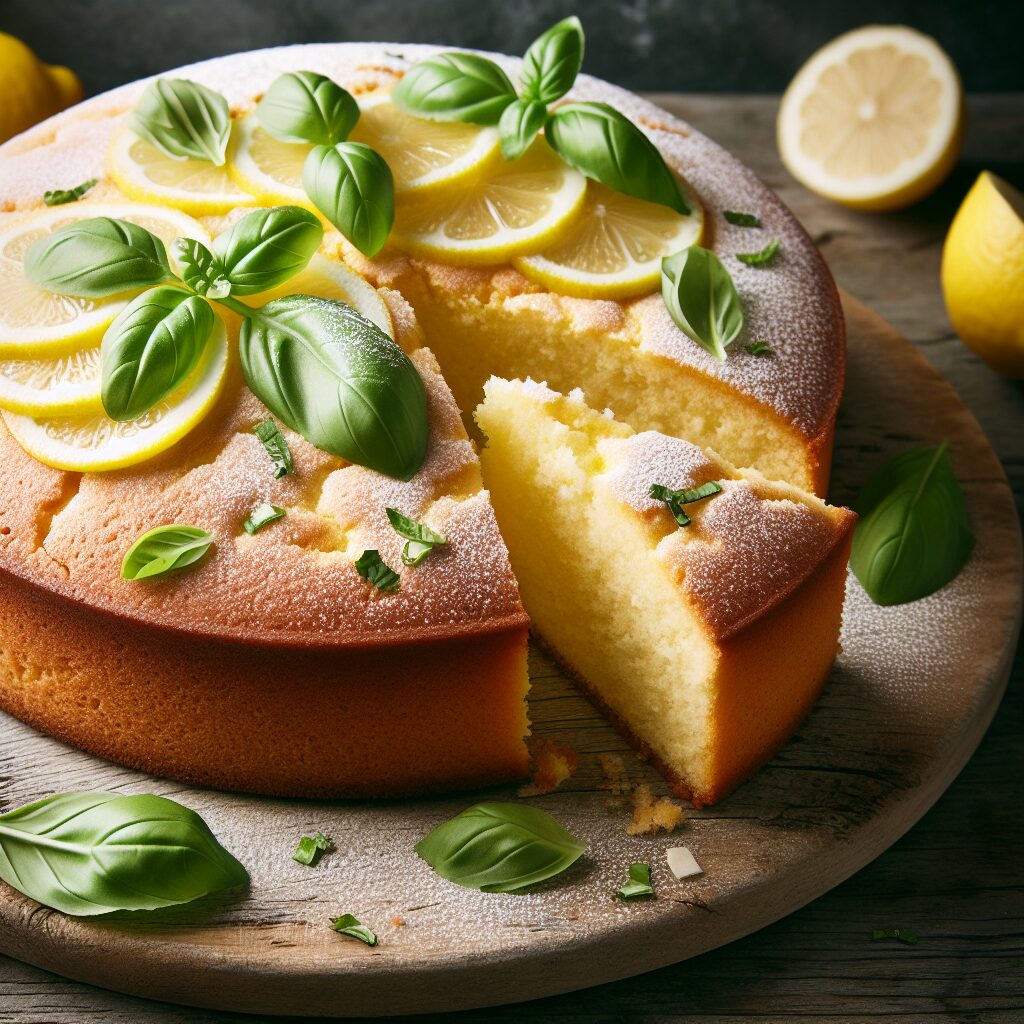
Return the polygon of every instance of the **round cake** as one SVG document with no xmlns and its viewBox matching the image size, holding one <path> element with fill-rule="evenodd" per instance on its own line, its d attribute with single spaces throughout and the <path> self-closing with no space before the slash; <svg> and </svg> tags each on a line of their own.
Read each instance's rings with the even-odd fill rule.
<svg viewBox="0 0 1024 1024">
<path fill-rule="evenodd" d="M 328 225 L 318 258 L 343 262 L 377 290 L 394 340 L 408 354 L 424 384 L 429 425 L 427 452 L 420 471 L 403 481 L 327 453 L 284 426 L 295 470 L 275 478 L 255 428 L 269 411 L 245 385 L 235 354 L 240 322 L 226 315 L 228 357 L 215 402 L 201 421 L 166 450 L 128 468 L 83 472 L 43 464 L 18 444 L 26 417 L 8 410 L 0 434 L 0 708 L 75 746 L 146 771 L 226 788 L 278 794 L 380 796 L 482 785 L 521 777 L 527 772 L 527 617 L 477 456 L 473 415 L 488 377 L 543 379 L 556 393 L 581 388 L 590 406 L 611 411 L 634 432 L 659 432 L 716 451 L 734 466 L 823 495 L 844 371 L 845 335 L 836 289 L 816 248 L 775 195 L 721 148 L 685 124 L 632 94 L 581 75 L 568 98 L 610 104 L 640 126 L 705 210 L 702 245 L 722 257 L 778 241 L 772 266 L 728 264 L 745 311 L 745 344 L 718 360 L 677 327 L 658 293 L 620 299 L 572 297 L 549 290 L 512 265 L 460 266 L 391 245 L 369 258 Z M 39 215 L 46 191 L 97 178 L 74 212 L 137 200 L 109 174 L 109 154 L 147 83 L 139 82 L 89 100 L 0 147 L 0 235 Z M 392 89 L 412 64 L 441 51 L 421 46 L 333 44 L 287 47 L 215 59 L 166 75 L 200 82 L 226 97 L 236 126 L 283 72 L 302 70 L 326 75 L 358 98 Z M 148 582 L 122 578 L 124 552 L 147 530 L 169 523 L 199 524 L 214 537 L 214 553 L 186 571 Z M 371 549 L 389 566 L 402 566 L 403 538 L 391 527 L 387 508 L 426 524 L 447 542 L 414 567 L 401 569 L 398 590 L 380 591 L 352 566 Z M 824 678 L 820 651 L 835 652 L 837 607 L 824 626 L 806 686 L 787 690 L 774 733 L 757 748 L 762 761 L 804 714 Z M 787 577 L 777 590 L 763 583 L 745 606 L 744 628 L 763 615 L 780 619 L 779 605 L 800 581 Z M 248 514 L 263 502 L 288 510 L 283 520 L 251 534 L 241 527 Z M 260 202 L 240 195 L 239 210 L 197 217 L 212 237 Z M 753 232 L 722 217 L 722 211 L 754 211 L 759 225 Z M 513 77 L 520 62 L 492 57 Z M 744 758 L 729 785 L 753 766 Z M 826 556 L 845 566 L 831 540 Z"/>
</svg>

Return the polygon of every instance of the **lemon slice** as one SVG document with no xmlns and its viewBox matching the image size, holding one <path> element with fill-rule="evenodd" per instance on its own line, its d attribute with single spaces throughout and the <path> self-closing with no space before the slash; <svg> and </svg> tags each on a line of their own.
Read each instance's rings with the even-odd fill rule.
<svg viewBox="0 0 1024 1024">
<path fill-rule="evenodd" d="M 497 164 L 489 173 L 468 183 L 414 195 L 397 205 L 394 243 L 416 254 L 461 264 L 497 264 L 523 253 L 541 251 L 560 240 L 564 231 L 581 210 L 586 192 L 586 178 L 560 160 L 541 138 L 515 162 Z"/>
<path fill-rule="evenodd" d="M 252 205 L 252 197 L 235 183 L 226 166 L 218 166 L 205 161 L 171 158 L 127 129 L 114 136 L 109 156 L 110 173 L 118 189 L 137 201 L 167 204 L 197 216 L 224 214 L 239 206 Z"/>
<path fill-rule="evenodd" d="M 74 416 L 101 409 L 101 373 L 100 346 L 81 349 L 67 355 L 41 359 L 0 360 L 0 408 L 31 416 Z"/>
<path fill-rule="evenodd" d="M 255 112 L 251 112 L 235 124 L 229 156 L 229 172 L 234 181 L 263 205 L 293 204 L 314 209 L 302 186 L 302 174 L 304 162 L 312 146 L 307 144 L 280 142 L 262 130 Z"/>
<path fill-rule="evenodd" d="M 391 103 L 388 93 L 376 91 L 359 97 L 360 117 L 350 136 L 351 141 L 367 143 L 382 156 L 392 171 L 396 195 L 455 184 L 479 173 L 500 157 L 498 129 L 457 122 L 436 122 L 407 114 Z"/>
<path fill-rule="evenodd" d="M 178 236 L 193 237 L 209 246 L 210 236 L 199 222 L 186 215 L 165 207 L 124 203 L 78 203 L 72 205 L 56 207 L 14 224 L 0 235 L 0 358 L 40 357 L 65 354 L 78 348 L 96 345 L 107 326 L 128 302 L 130 297 L 95 299 L 62 296 L 37 288 L 24 277 L 23 260 L 28 248 L 40 238 L 78 220 L 103 216 L 126 220 L 140 225 L 159 237 L 168 245 Z"/>
<path fill-rule="evenodd" d="M 906 206 L 932 191 L 951 169 L 958 155 L 962 131 L 962 90 L 958 72 L 948 56 L 933 39 L 904 26 L 870 26 L 841 35 L 812 56 L 793 79 L 782 100 L 777 123 L 777 137 L 781 157 L 792 174 L 811 190 L 848 206 L 871 210 L 889 210 Z"/>
<path fill-rule="evenodd" d="M 703 225 L 703 209 L 690 191 L 682 189 L 691 214 L 684 216 L 667 207 L 624 195 L 589 180 L 583 209 L 554 245 L 538 255 L 516 257 L 512 262 L 524 275 L 556 292 L 576 297 L 619 299 L 648 293 L 659 288 L 662 258 L 700 241 Z"/>
<path fill-rule="evenodd" d="M 224 325 L 219 319 L 199 365 L 177 390 L 142 416 L 130 421 L 118 422 L 111 420 L 101 411 L 74 417 L 34 417 L 5 411 L 0 413 L 10 433 L 26 452 L 39 461 L 54 468 L 82 472 L 95 472 L 121 468 L 149 459 L 174 444 L 198 424 L 213 406 L 225 381 L 228 362 L 228 347 Z"/>
</svg>

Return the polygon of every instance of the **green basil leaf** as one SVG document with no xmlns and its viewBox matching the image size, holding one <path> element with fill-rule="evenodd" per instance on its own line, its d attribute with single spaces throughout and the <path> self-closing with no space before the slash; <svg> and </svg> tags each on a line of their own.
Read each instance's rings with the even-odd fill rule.
<svg viewBox="0 0 1024 1024">
<path fill-rule="evenodd" d="M 98 183 L 98 179 L 92 178 L 71 189 L 48 190 L 44 192 L 44 204 L 49 207 L 71 203 L 81 198 Z"/>
<path fill-rule="evenodd" d="M 36 241 L 27 251 L 24 261 L 25 276 L 38 287 L 54 293 L 90 298 L 99 298 L 160 283 L 172 277 L 163 242 L 144 228 L 127 221 L 104 217 L 77 221 Z"/>
<path fill-rule="evenodd" d="M 696 488 L 676 490 L 657 484 L 650 485 L 649 494 L 651 498 L 665 502 L 679 526 L 683 527 L 691 524 L 691 519 L 682 508 L 682 505 L 702 500 L 722 492 L 722 486 L 717 481 L 709 481 Z"/>
<path fill-rule="evenodd" d="M 385 564 L 377 549 L 366 549 L 354 563 L 358 573 L 380 591 L 389 593 L 397 591 L 400 586 L 400 576 Z"/>
<path fill-rule="evenodd" d="M 193 526 L 171 524 L 154 528 L 140 536 L 129 549 L 122 562 L 121 574 L 124 579 L 137 580 L 159 576 L 188 567 L 199 561 L 213 545 L 213 538 L 208 532 Z"/>
<path fill-rule="evenodd" d="M 321 450 L 405 481 L 417 473 L 426 455 L 428 428 L 425 389 L 417 370 L 399 346 L 370 321 L 346 304 L 310 296 L 286 296 L 253 311 L 242 323 L 239 346 L 244 375 L 248 386 L 278 418 Z"/>
<path fill-rule="evenodd" d="M 895 940 L 908 945 L 917 945 L 919 940 L 917 934 L 908 929 L 894 928 L 887 928 L 883 929 L 873 929 L 871 933 L 871 937 L 873 941 Z"/>
<path fill-rule="evenodd" d="M 762 227 L 760 219 L 757 215 L 749 213 L 736 211 L 724 210 L 723 216 L 727 222 L 733 225 L 742 227 L 757 228 Z"/>
<path fill-rule="evenodd" d="M 777 240 L 773 240 L 760 251 L 753 253 L 744 253 L 736 254 L 736 258 L 747 265 L 754 266 L 766 266 L 773 262 L 780 248 L 780 242 Z"/>
<path fill-rule="evenodd" d="M 286 514 L 285 510 L 278 506 L 265 502 L 253 508 L 254 509 L 243 523 L 243 528 L 248 535 L 253 535 L 264 526 L 278 519 L 283 518 Z"/>
<path fill-rule="evenodd" d="M 547 107 L 538 101 L 519 99 L 508 106 L 502 114 L 499 126 L 501 151 L 505 160 L 512 161 L 522 156 L 537 137 L 538 133 L 544 126 L 547 116 Z"/>
<path fill-rule="evenodd" d="M 256 210 L 244 216 L 228 230 L 217 237 L 213 244 L 213 252 L 231 285 L 231 293 L 235 295 L 255 294 L 280 285 L 306 267 L 322 241 L 323 229 L 317 217 L 309 211 L 296 206 L 281 206 Z"/>
<path fill-rule="evenodd" d="M 144 292 L 131 302 L 116 318 L 104 334 L 101 347 L 101 396 L 104 409 L 111 419 L 118 421 L 132 420 L 142 415 L 181 384 L 197 364 L 215 324 L 215 314 L 207 301 L 178 287 L 165 285 Z"/>
<path fill-rule="evenodd" d="M 293 461 L 290 449 L 286 440 L 272 419 L 267 418 L 252 429 L 272 459 L 275 479 L 279 479 L 293 470 Z"/>
<path fill-rule="evenodd" d="M 394 530 L 408 542 L 403 547 L 402 558 L 403 564 L 410 566 L 418 565 L 432 550 L 435 545 L 446 545 L 447 539 L 424 524 L 410 518 L 393 508 L 389 507 L 384 509 Z"/>
<path fill-rule="evenodd" d="M 545 130 L 545 138 L 564 161 L 587 176 L 619 192 L 666 206 L 683 215 L 690 213 L 677 181 L 657 148 L 639 128 L 612 107 L 603 103 L 573 103 L 558 108 L 549 117 Z"/>
<path fill-rule="evenodd" d="M 526 99 L 536 100 L 546 106 L 565 95 L 573 85 L 582 65 L 584 49 L 584 34 L 578 17 L 572 16 L 562 20 L 545 32 L 533 42 L 525 54 L 519 80 L 522 94 Z"/>
<path fill-rule="evenodd" d="M 225 275 L 224 267 L 204 244 L 194 239 L 178 237 L 173 243 L 172 250 L 179 266 L 181 279 L 185 284 L 199 295 L 215 299 L 219 299 L 231 294 L 232 284 Z"/>
<path fill-rule="evenodd" d="M 549 814 L 525 804 L 497 803 L 481 803 L 470 808 L 438 827 L 416 845 L 415 850 L 441 877 L 460 885 L 486 892 L 510 892 L 550 878 L 564 871 L 582 855 L 586 846 L 567 832 Z"/>
<path fill-rule="evenodd" d="M 375 255 L 386 242 L 394 220 L 394 203 L 393 180 L 390 169 L 382 157 L 365 143 L 343 142 L 331 147 L 319 146 L 312 148 L 305 161 L 303 171 L 303 188 L 319 211 L 354 245 L 367 257 Z"/>
<path fill-rule="evenodd" d="M 272 84 L 256 107 L 256 114 L 262 128 L 273 137 L 285 142 L 332 145 L 346 139 L 358 120 L 360 113 L 357 103 L 347 91 L 325 76 L 309 71 L 299 71 L 281 74 Z"/>
<path fill-rule="evenodd" d="M 758 340 L 745 346 L 747 352 L 756 356 L 769 356 L 773 355 L 773 350 L 766 342 Z"/>
<path fill-rule="evenodd" d="M 224 164 L 231 125 L 230 113 L 226 100 L 218 93 L 198 83 L 183 79 L 157 79 L 146 88 L 128 119 L 129 126 L 139 136 L 173 158 L 207 161 L 219 166 Z"/>
<path fill-rule="evenodd" d="M 75 792 L 55 795 L 0 816 L 0 877 L 15 889 L 44 905 L 74 916 L 92 916 L 118 910 L 150 910 L 185 903 L 213 892 L 246 884 L 249 876 L 240 863 L 220 845 L 199 814 L 169 799 L 150 794 L 130 795 L 96 792 Z"/>
<path fill-rule="evenodd" d="M 627 881 L 618 891 L 617 895 L 623 899 L 632 899 L 640 897 L 655 896 L 655 891 L 651 884 L 650 866 L 644 863 L 632 863 L 629 868 Z"/>
<path fill-rule="evenodd" d="M 305 836 L 301 837 L 296 851 L 293 855 L 293 860 L 309 866 L 315 866 L 322 854 L 331 847 L 331 839 L 322 832 L 318 831 L 312 836 Z"/>
<path fill-rule="evenodd" d="M 711 251 L 695 245 L 662 260 L 662 294 L 665 305 L 677 326 L 691 338 L 720 360 L 725 360 L 727 346 L 735 340 L 743 329 L 744 317 L 741 301 L 728 271 Z"/>
<path fill-rule="evenodd" d="M 474 54 L 453 52 L 438 55 L 418 62 L 407 71 L 391 94 L 392 101 L 401 109 L 413 115 L 441 121 L 458 121 L 486 125 L 497 125 L 503 111 L 516 97 L 515 89 L 503 70 L 491 60 Z"/>
<path fill-rule="evenodd" d="M 853 506 L 859 517 L 853 539 L 850 567 L 874 602 L 881 605 L 901 604 L 920 599 L 940 589 L 957 576 L 969 558 L 975 542 L 968 520 L 965 498 L 953 472 L 948 453 L 947 440 L 937 446 L 910 450 L 887 461 L 870 477 Z"/>
<path fill-rule="evenodd" d="M 352 914 L 347 914 L 331 919 L 332 930 L 357 939 L 372 947 L 378 945 L 378 936 L 371 930 L 362 924 Z"/>
</svg>

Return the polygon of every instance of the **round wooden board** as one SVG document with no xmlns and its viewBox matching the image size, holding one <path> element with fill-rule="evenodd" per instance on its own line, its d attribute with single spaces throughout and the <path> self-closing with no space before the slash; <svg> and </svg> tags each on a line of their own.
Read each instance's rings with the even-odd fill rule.
<svg viewBox="0 0 1024 1024">
<path fill-rule="evenodd" d="M 482 797 L 479 793 L 422 801 L 362 803 L 284 801 L 201 790 L 123 769 L 62 745 L 0 714 L 0 808 L 14 807 L 58 790 L 83 789 L 162 793 L 195 808 L 251 872 L 252 890 L 165 911 L 76 920 L 46 909 L 0 883 L 0 951 L 72 978 L 134 994 L 212 1008 L 296 1015 L 377 1015 L 457 1009 L 512 1002 L 614 980 L 693 956 L 756 930 L 817 897 L 874 858 L 919 819 L 959 772 L 987 728 L 1004 688 L 1019 629 L 1022 587 L 1020 530 L 1007 480 L 981 429 L 950 387 L 910 344 L 856 301 L 844 296 L 850 337 L 848 384 L 837 433 L 832 500 L 847 502 L 871 470 L 892 452 L 948 437 L 978 542 L 966 571 L 940 593 L 905 607 L 876 608 L 851 577 L 844 619 L 842 655 L 812 716 L 772 762 L 720 805 L 693 813 L 673 836 L 628 838 L 625 811 L 608 812 L 596 754 L 628 751 L 623 742 L 539 651 L 531 652 L 533 733 L 569 744 L 581 753 L 580 770 L 561 791 L 534 800 L 588 843 L 588 854 L 568 873 L 528 895 L 480 894 L 440 881 L 413 852 L 413 843 L 438 823 Z M 651 863 L 659 898 L 630 904 L 612 898 L 631 860 Z M 299 835 L 319 828 L 333 836 L 338 849 L 312 870 L 290 859 Z M 380 934 L 380 944 L 372 949 L 330 931 L 327 918 L 351 911 Z M 675 883 L 665 865 L 666 848 L 688 845 L 705 871 L 697 878 Z M 665 791 L 654 771 L 626 753 L 631 775 Z M 485 795 L 512 799 L 511 789 Z"/>
</svg>

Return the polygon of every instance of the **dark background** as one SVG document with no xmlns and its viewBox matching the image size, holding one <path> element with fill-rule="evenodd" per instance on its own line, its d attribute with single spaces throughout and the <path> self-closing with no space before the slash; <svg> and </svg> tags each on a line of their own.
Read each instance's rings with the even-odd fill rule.
<svg viewBox="0 0 1024 1024">
<path fill-rule="evenodd" d="M 298 42 L 368 40 L 435 43 L 520 54 L 538 33 L 567 14 L 578 13 L 587 34 L 586 72 L 636 90 L 781 92 L 798 68 L 815 49 L 845 30 L 871 23 L 904 23 L 935 36 L 959 67 L 967 91 L 1003 91 L 1024 89 L 1024 0 L 694 0 L 167 0 L 143 3 L 135 0 L 0 0 L 0 28 L 25 40 L 46 62 L 66 64 L 77 71 L 90 95 L 134 79 L 220 54 Z"/>
</svg>

